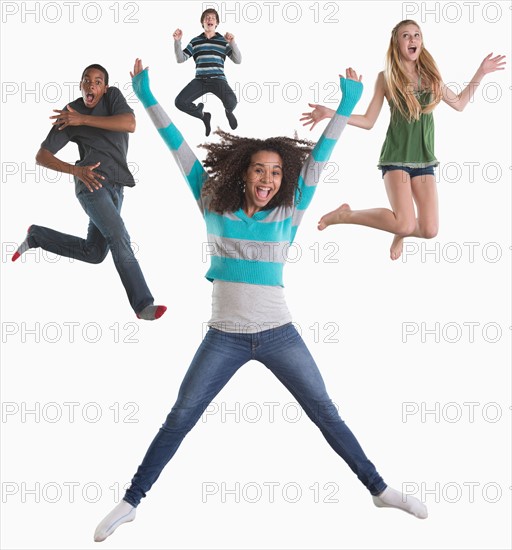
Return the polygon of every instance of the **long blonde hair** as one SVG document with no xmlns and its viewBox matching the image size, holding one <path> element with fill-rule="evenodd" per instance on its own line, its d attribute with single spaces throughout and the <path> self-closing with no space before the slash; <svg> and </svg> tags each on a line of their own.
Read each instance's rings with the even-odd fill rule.
<svg viewBox="0 0 512 550">
<path fill-rule="evenodd" d="M 411 85 L 403 67 L 398 46 L 398 33 L 400 28 L 406 25 L 415 25 L 421 31 L 419 25 L 413 20 L 403 20 L 393 28 L 389 46 L 386 56 L 386 64 L 384 74 L 390 100 L 395 108 L 409 121 L 418 120 L 421 113 L 430 113 L 441 100 L 441 76 L 433 57 L 424 46 L 423 42 L 417 62 L 417 68 L 419 75 L 425 78 L 432 93 L 431 100 L 423 109 L 416 96 L 411 89 Z"/>
</svg>

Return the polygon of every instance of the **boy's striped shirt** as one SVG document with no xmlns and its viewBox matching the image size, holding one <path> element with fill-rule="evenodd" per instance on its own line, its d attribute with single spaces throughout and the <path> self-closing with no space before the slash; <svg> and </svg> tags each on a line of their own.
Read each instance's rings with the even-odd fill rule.
<svg viewBox="0 0 512 550">
<path fill-rule="evenodd" d="M 191 57 L 193 57 L 196 64 L 196 78 L 200 78 L 211 77 L 225 79 L 224 70 L 224 64 L 226 56 L 233 57 L 234 62 L 239 62 L 234 50 L 231 46 L 221 34 L 217 32 L 212 38 L 207 38 L 204 33 L 193 38 L 183 51 L 181 57 L 177 51 L 178 60 L 185 61 Z"/>
</svg>

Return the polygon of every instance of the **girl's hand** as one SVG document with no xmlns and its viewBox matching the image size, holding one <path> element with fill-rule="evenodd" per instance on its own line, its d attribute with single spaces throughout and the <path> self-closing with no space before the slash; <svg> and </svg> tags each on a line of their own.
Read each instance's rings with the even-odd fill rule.
<svg viewBox="0 0 512 550">
<path fill-rule="evenodd" d="M 358 78 L 356 71 L 350 67 L 346 69 L 346 74 L 345 78 L 361 82 L 362 78 L 362 76 L 361 74 Z M 342 77 L 342 75 L 338 75 L 341 77 Z"/>
<path fill-rule="evenodd" d="M 326 118 L 332 118 L 334 111 L 322 105 L 316 104 L 307 104 L 314 109 L 312 112 L 306 113 L 302 113 L 303 117 L 299 120 L 303 122 L 303 126 L 311 125 L 310 130 L 313 130 L 317 123 Z"/>
<path fill-rule="evenodd" d="M 500 70 L 504 70 L 506 62 L 502 60 L 507 56 L 502 55 L 498 55 L 492 58 L 493 53 L 490 53 L 482 62 L 480 66 L 480 70 L 484 75 L 493 72 Z"/>
<path fill-rule="evenodd" d="M 306 113 L 302 113 L 303 117 L 299 120 L 303 122 L 303 126 L 311 125 L 310 132 L 315 127 L 317 123 L 324 119 L 328 118 L 332 118 L 335 112 L 334 110 L 319 104 L 311 104 L 310 102 L 309 106 L 313 108 L 313 111 Z M 350 80 L 361 82 L 362 76 L 358 76 L 355 70 L 351 68 L 347 68 L 345 78 Z M 338 75 L 342 78 L 344 78 L 342 75 Z"/>
<path fill-rule="evenodd" d="M 132 78 L 145 70 L 143 67 L 142 61 L 140 58 L 136 58 L 134 65 L 134 67 L 133 72 L 130 72 L 131 79 Z M 148 68 L 147 66 L 146 69 Z"/>
</svg>

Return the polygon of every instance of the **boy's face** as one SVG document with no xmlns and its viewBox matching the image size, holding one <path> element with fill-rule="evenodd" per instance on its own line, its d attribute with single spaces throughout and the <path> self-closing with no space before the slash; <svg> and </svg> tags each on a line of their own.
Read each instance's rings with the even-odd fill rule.
<svg viewBox="0 0 512 550">
<path fill-rule="evenodd" d="M 93 108 L 98 104 L 102 97 L 107 91 L 108 87 L 105 83 L 105 77 L 102 71 L 95 69 L 88 69 L 84 75 L 80 83 L 80 88 L 85 105 L 89 108 Z"/>
<path fill-rule="evenodd" d="M 216 27 L 218 26 L 218 22 L 216 17 L 215 14 L 209 14 L 205 15 L 202 22 L 203 24 L 203 28 L 206 32 L 210 32 L 215 31 Z"/>
</svg>

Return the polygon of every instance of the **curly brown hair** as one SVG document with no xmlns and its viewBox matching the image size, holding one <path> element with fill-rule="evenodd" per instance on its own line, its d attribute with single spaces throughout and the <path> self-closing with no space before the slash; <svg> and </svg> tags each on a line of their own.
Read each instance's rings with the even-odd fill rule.
<svg viewBox="0 0 512 550">
<path fill-rule="evenodd" d="M 233 212 L 243 207 L 245 197 L 242 181 L 249 166 L 253 155 L 260 151 L 270 151 L 279 154 L 283 162 L 283 176 L 279 191 L 266 206 L 265 211 L 279 206 L 292 206 L 295 199 L 299 175 L 306 158 L 313 149 L 314 143 L 310 141 L 285 137 L 276 137 L 264 139 L 249 138 L 233 135 L 218 129 L 214 133 L 220 136 L 221 140 L 217 143 L 206 143 L 198 146 L 207 150 L 207 155 L 203 164 L 209 176 L 203 188 L 202 196 L 209 199 L 209 210 L 219 213 Z"/>
</svg>

